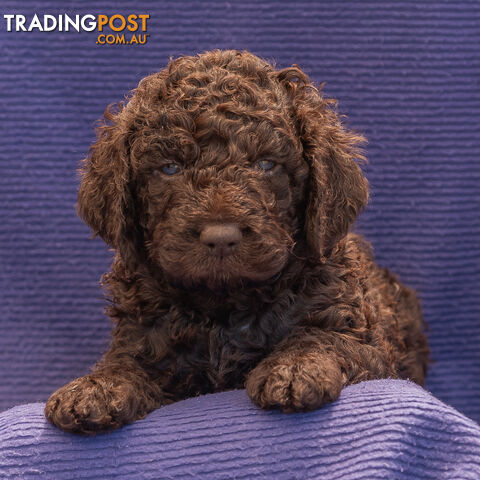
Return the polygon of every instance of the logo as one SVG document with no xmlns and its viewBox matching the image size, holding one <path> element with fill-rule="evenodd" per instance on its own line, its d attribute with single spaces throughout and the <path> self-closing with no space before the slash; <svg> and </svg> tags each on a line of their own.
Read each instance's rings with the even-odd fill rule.
<svg viewBox="0 0 480 480">
<path fill-rule="evenodd" d="M 7 32 L 30 32 L 34 31 L 45 32 L 59 31 L 64 32 L 74 31 L 78 33 L 83 32 L 97 32 L 96 45 L 141 45 L 146 44 L 149 36 L 147 32 L 147 23 L 150 18 L 150 14 L 131 14 L 126 16 L 119 14 L 109 16 L 101 14 L 71 15 L 66 14 L 52 15 L 48 14 L 42 15 L 35 14 L 30 18 L 20 14 L 3 14 Z"/>
</svg>

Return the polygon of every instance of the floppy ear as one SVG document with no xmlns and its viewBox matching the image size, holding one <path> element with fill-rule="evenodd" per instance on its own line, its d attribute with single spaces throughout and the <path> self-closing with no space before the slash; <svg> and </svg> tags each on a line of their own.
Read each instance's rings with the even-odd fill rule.
<svg viewBox="0 0 480 480">
<path fill-rule="evenodd" d="M 321 258 L 327 257 L 337 242 L 347 234 L 350 226 L 368 202 L 368 183 L 356 161 L 365 159 L 358 147 L 367 140 L 362 136 L 346 130 L 342 125 L 336 109 L 336 101 L 329 99 L 324 99 L 318 89 L 313 86 L 307 75 L 297 67 L 293 66 L 277 72 L 277 79 L 283 85 L 291 99 L 292 114 L 303 146 L 304 157 L 310 168 L 310 175 L 308 187 L 304 229 L 307 243 L 313 254 Z"/>
<path fill-rule="evenodd" d="M 112 106 L 106 108 L 103 123 L 96 129 L 97 141 L 90 147 L 88 155 L 83 161 L 80 170 L 81 180 L 77 206 L 80 217 L 91 227 L 95 235 L 99 235 L 108 244 L 117 250 L 128 267 L 134 266 L 139 250 L 139 230 L 135 222 L 135 211 L 130 184 L 130 168 L 128 147 L 128 127 L 125 116 L 125 108 L 119 104 L 115 113 Z"/>
</svg>

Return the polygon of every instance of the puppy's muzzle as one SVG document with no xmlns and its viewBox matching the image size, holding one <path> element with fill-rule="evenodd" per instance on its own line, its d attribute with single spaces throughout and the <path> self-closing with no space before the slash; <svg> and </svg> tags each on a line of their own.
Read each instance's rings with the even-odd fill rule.
<svg viewBox="0 0 480 480">
<path fill-rule="evenodd" d="M 232 254 L 236 248 L 242 241 L 242 233 L 238 226 L 234 224 L 212 224 L 204 227 L 200 234 L 200 242 L 206 246 L 211 254 L 220 257 L 225 257 Z"/>
</svg>

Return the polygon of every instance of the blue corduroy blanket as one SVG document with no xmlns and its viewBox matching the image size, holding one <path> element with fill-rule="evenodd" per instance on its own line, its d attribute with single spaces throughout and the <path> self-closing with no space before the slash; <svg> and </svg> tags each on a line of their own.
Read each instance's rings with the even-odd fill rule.
<svg viewBox="0 0 480 480">
<path fill-rule="evenodd" d="M 88 438 L 63 433 L 47 423 L 43 415 L 44 403 L 20 405 L 0 414 L 0 478 L 27 480 L 40 478 L 45 480 L 108 479 L 198 479 L 213 480 L 236 479 L 297 479 L 356 480 L 365 479 L 478 480 L 480 476 L 480 426 L 413 383 L 396 380 L 380 380 L 361 383 L 344 389 L 339 401 L 315 412 L 292 414 L 261 410 L 251 403 L 244 390 L 233 391 L 193 398 L 164 407 L 152 413 L 145 419 L 111 434 Z"/>
</svg>

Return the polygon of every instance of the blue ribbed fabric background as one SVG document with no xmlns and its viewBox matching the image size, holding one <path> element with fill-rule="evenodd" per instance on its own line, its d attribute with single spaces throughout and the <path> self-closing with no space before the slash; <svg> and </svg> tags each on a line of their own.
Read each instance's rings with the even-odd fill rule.
<svg viewBox="0 0 480 480">
<path fill-rule="evenodd" d="M 147 46 L 96 46 L 96 33 L 40 33 L 6 32 L 5 21 L 0 16 L 0 312 L 0 409 L 31 401 L 45 401 L 51 391 L 72 378 L 85 373 L 107 345 L 110 324 L 102 314 L 103 303 L 97 281 L 109 265 L 110 255 L 101 240 L 89 240 L 89 231 L 77 217 L 74 208 L 78 183 L 75 170 L 94 138 L 92 126 L 107 104 L 120 99 L 144 76 L 165 67 L 169 57 L 200 52 L 213 48 L 247 49 L 276 63 L 280 68 L 296 62 L 318 82 L 327 81 L 325 93 L 339 99 L 340 110 L 349 116 L 349 125 L 369 137 L 367 174 L 372 186 L 372 202 L 358 225 L 373 243 L 379 263 L 399 273 L 402 279 L 419 290 L 430 327 L 430 341 L 435 361 L 427 384 L 432 393 L 472 418 L 480 421 L 480 2 L 454 2 L 262 1 L 227 2 L 207 1 L 112 2 L 106 0 L 77 2 L 3 0 L 0 14 L 21 13 L 30 18 L 34 14 L 149 13 Z"/>
</svg>

